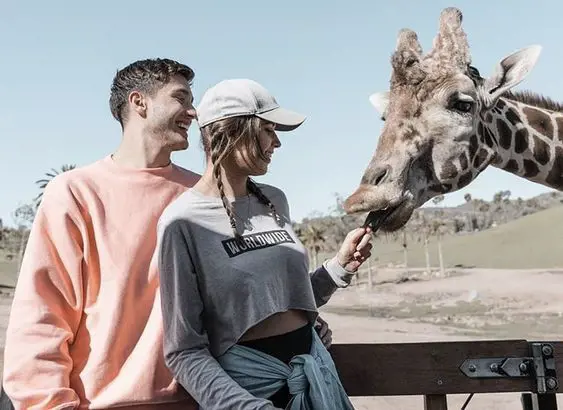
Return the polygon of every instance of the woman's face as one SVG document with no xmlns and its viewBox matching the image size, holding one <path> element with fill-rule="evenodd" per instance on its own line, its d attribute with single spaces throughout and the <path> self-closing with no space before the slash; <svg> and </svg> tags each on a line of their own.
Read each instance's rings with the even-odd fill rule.
<svg viewBox="0 0 563 410">
<path fill-rule="evenodd" d="M 259 146 L 255 150 L 250 150 L 244 143 L 235 149 L 231 158 L 226 161 L 231 162 L 233 166 L 239 169 L 239 172 L 244 173 L 250 176 L 263 175 L 267 172 L 270 163 L 275 149 L 280 147 L 281 143 L 276 134 L 274 124 L 261 120 L 257 141 Z"/>
<path fill-rule="evenodd" d="M 257 157 L 257 167 L 264 169 L 264 174 L 267 170 L 268 166 L 271 161 L 272 156 L 275 150 L 281 146 L 281 143 L 275 131 L 275 124 L 270 123 L 265 121 L 261 121 L 260 131 L 258 139 L 261 151 L 265 158 L 263 159 Z"/>
</svg>

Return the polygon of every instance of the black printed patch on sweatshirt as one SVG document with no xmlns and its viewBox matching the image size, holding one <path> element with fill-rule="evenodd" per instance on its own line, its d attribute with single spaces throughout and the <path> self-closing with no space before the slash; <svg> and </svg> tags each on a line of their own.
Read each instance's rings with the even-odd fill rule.
<svg viewBox="0 0 563 410">
<path fill-rule="evenodd" d="M 248 252 L 266 248 L 285 243 L 296 243 L 286 230 L 275 230 L 273 231 L 269 231 L 258 233 L 243 235 L 241 239 L 232 238 L 222 241 L 223 246 L 230 258 L 235 257 L 241 254 Z"/>
</svg>

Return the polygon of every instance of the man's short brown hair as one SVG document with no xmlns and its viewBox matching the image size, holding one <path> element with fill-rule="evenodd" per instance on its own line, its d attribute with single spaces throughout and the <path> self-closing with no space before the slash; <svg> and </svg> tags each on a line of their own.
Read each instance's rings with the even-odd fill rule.
<svg viewBox="0 0 563 410">
<path fill-rule="evenodd" d="M 189 67 L 174 60 L 157 58 L 151 59 L 138 60 L 118 71 L 114 78 L 112 83 L 109 103 L 111 112 L 114 118 L 123 126 L 126 120 L 125 115 L 125 110 L 129 94 L 133 91 L 139 91 L 151 95 L 170 81 L 173 76 L 180 75 L 186 79 L 190 86 L 195 75 L 193 70 Z"/>
</svg>

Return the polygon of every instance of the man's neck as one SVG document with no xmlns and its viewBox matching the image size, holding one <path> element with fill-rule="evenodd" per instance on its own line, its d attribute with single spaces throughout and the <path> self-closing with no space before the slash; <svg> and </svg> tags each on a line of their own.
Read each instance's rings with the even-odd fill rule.
<svg viewBox="0 0 563 410">
<path fill-rule="evenodd" d="M 134 135 L 124 133 L 120 144 L 112 156 L 113 160 L 120 165 L 132 168 L 157 168 L 164 167 L 170 164 L 171 160 L 171 152 L 163 148 L 150 143 L 150 140 L 143 138 L 140 134 Z"/>
</svg>

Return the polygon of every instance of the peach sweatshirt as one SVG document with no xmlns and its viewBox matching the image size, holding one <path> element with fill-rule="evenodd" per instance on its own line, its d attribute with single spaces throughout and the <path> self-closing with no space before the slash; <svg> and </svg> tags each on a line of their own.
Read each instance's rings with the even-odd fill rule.
<svg viewBox="0 0 563 410">
<path fill-rule="evenodd" d="M 157 222 L 164 208 L 188 187 L 192 187 L 200 176 L 175 165 L 153 169 L 131 169 L 120 167 L 109 156 L 88 166 L 63 173 L 48 184 L 31 231 L 17 285 L 6 336 L 3 382 L 5 390 L 17 409 L 98 409 L 119 408 L 144 410 L 161 409 L 196 409 L 197 405 L 174 380 L 164 363 L 162 342 L 163 335 L 157 266 L 155 255 Z"/>
</svg>

